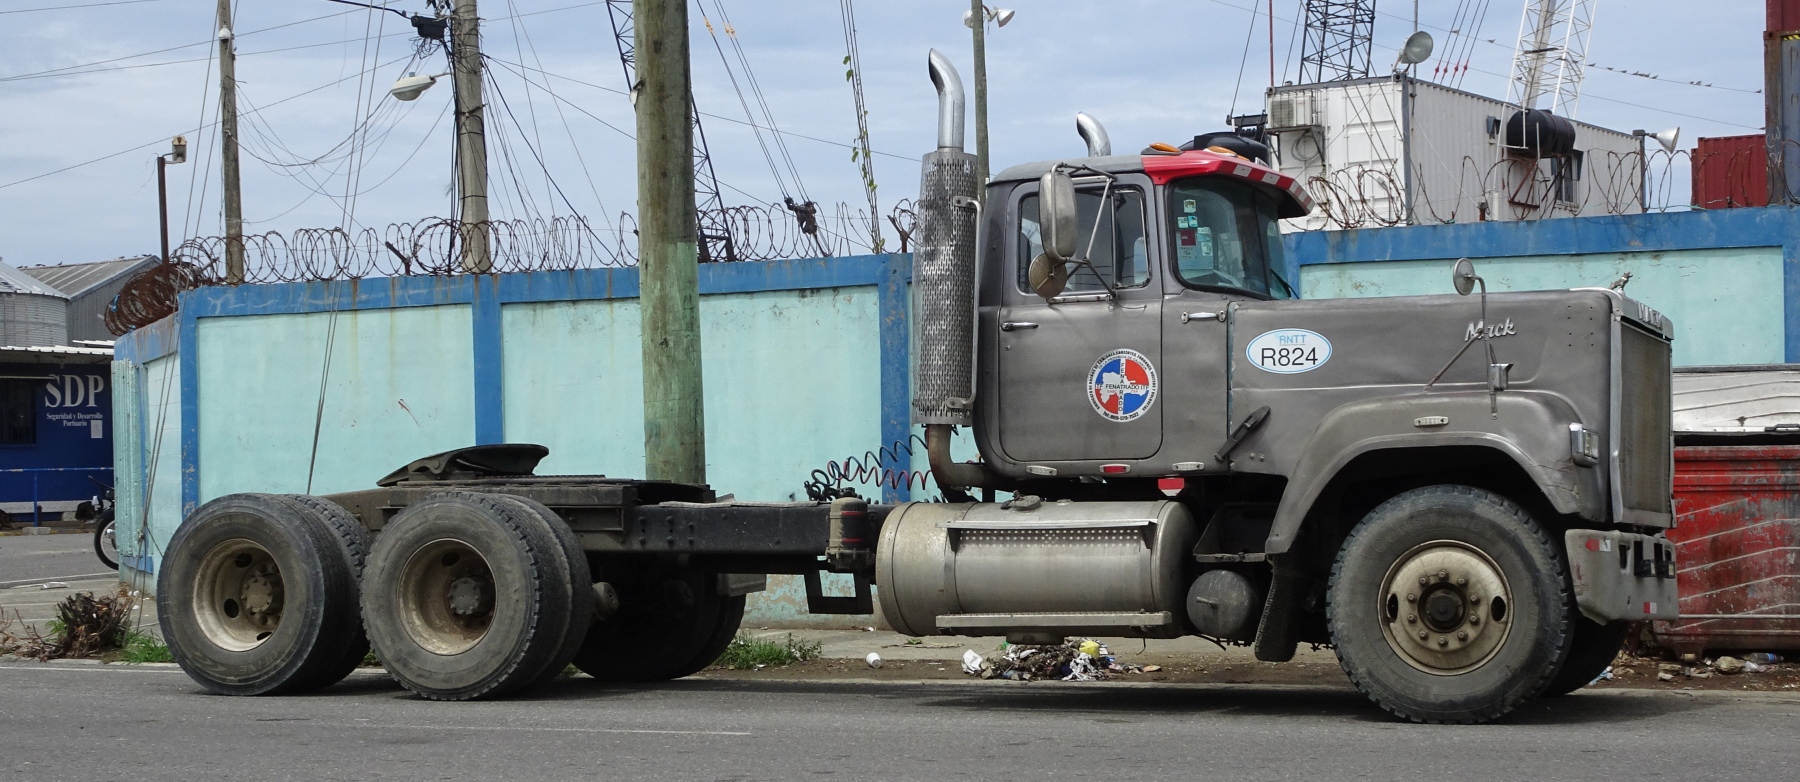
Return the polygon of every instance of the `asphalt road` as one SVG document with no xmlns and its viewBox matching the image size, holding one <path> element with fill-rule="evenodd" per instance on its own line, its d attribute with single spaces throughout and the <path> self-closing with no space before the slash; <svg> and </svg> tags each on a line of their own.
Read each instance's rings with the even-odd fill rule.
<svg viewBox="0 0 1800 782">
<path fill-rule="evenodd" d="M 1800 695 L 1586 692 L 1528 707 L 1502 724 L 1472 727 L 1416 726 L 1392 722 L 1346 688 L 1207 685 L 787 682 L 685 680 L 653 686 L 607 686 L 586 678 L 568 681 L 535 698 L 483 703 L 437 703 L 418 700 L 376 673 L 366 673 L 316 695 L 246 700 L 202 695 L 182 673 L 168 668 L 0 662 L 0 780 L 134 780 L 522 779 L 526 780 L 1069 779 L 1116 782 L 1164 779 L 1593 780 L 1794 780 L 1793 737 L 1800 732 Z"/>
<path fill-rule="evenodd" d="M 112 572 L 98 558 L 93 549 L 93 538 L 90 534 L 19 535 L 0 536 L 0 589 L 18 585 L 54 580 L 69 581 L 92 579 Z"/>
</svg>

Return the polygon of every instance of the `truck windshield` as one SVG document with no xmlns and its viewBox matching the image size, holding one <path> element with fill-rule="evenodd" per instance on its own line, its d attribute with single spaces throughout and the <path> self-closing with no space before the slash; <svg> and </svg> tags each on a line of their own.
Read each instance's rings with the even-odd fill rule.
<svg viewBox="0 0 1800 782">
<path fill-rule="evenodd" d="M 1064 295 L 1106 291 L 1108 287 L 1102 278 L 1119 288 L 1139 287 L 1150 281 L 1142 192 L 1134 188 L 1121 188 L 1115 184 L 1107 198 L 1109 202 L 1102 215 L 1102 187 L 1082 188 L 1077 190 L 1077 257 L 1087 255 L 1098 215 L 1099 238 L 1092 242 L 1092 269 L 1086 266 L 1072 267 Z M 1043 251 L 1040 231 L 1038 195 L 1032 194 L 1020 200 L 1018 283 L 1020 291 L 1029 292 L 1028 271 L 1031 260 Z"/>
<path fill-rule="evenodd" d="M 1169 215 L 1174 234 L 1172 246 L 1177 274 L 1186 285 L 1207 288 L 1230 288 L 1277 298 L 1292 298 L 1291 288 L 1279 275 L 1284 255 L 1274 198 L 1240 184 L 1214 177 L 1179 180 L 1169 187 Z"/>
</svg>

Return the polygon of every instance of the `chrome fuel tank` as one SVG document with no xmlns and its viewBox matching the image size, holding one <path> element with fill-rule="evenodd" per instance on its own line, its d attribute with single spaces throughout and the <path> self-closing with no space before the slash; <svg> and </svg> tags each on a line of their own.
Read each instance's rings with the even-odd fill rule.
<svg viewBox="0 0 1800 782">
<path fill-rule="evenodd" d="M 1059 640 L 1066 635 L 1095 634 L 1172 638 L 1185 633 L 1184 602 L 1197 527 L 1186 507 L 1174 502 L 1045 502 L 1031 496 L 999 504 L 907 503 L 896 508 L 884 522 L 877 551 L 877 581 L 883 614 L 896 631 L 915 636 L 947 634 L 1004 635 L 1016 640 Z"/>
</svg>

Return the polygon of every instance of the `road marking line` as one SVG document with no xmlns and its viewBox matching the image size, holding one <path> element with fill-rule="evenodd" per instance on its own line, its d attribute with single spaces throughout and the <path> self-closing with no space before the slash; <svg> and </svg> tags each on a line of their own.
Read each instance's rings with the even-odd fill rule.
<svg viewBox="0 0 1800 782">
<path fill-rule="evenodd" d="M 56 576 L 0 582 L 0 589 L 11 589 L 17 586 L 31 586 L 51 582 L 68 582 L 99 579 L 103 577 L 112 576 L 116 577 L 117 573 L 113 571 L 88 574 Z"/>
<path fill-rule="evenodd" d="M 611 729 L 555 727 L 473 726 L 433 725 L 398 725 L 369 723 L 365 724 L 339 725 L 341 727 L 432 730 L 510 731 L 535 731 L 622 734 L 712 735 L 717 736 L 752 736 L 752 732 L 687 730 L 629 729 Z"/>
</svg>

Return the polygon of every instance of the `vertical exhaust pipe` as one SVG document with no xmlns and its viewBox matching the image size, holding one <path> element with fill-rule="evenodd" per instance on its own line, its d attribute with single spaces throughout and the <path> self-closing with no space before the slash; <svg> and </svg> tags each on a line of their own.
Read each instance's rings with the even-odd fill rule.
<svg viewBox="0 0 1800 782">
<path fill-rule="evenodd" d="M 977 181 L 975 156 L 964 152 L 965 98 L 962 81 L 949 59 L 934 49 L 928 55 L 929 74 L 938 94 L 937 150 L 923 156 L 922 177 L 917 203 L 916 244 L 913 273 L 914 355 L 913 377 L 916 383 L 911 420 L 925 426 L 928 455 L 935 479 L 941 488 L 964 488 L 985 483 L 985 470 L 975 465 L 955 464 L 950 457 L 951 426 L 973 426 L 974 395 L 975 300 L 974 293 L 978 211 L 974 207 L 981 183 Z"/>
<path fill-rule="evenodd" d="M 963 151 L 965 127 L 965 94 L 960 76 L 949 59 L 933 48 L 928 54 L 928 65 L 930 77 L 938 93 L 939 103 L 937 146 L 939 150 Z"/>
<path fill-rule="evenodd" d="M 1104 157 L 1112 154 L 1110 140 L 1106 130 L 1098 120 L 1084 112 L 1078 112 L 1076 118 L 1077 131 L 1086 144 L 1088 157 Z"/>
</svg>

